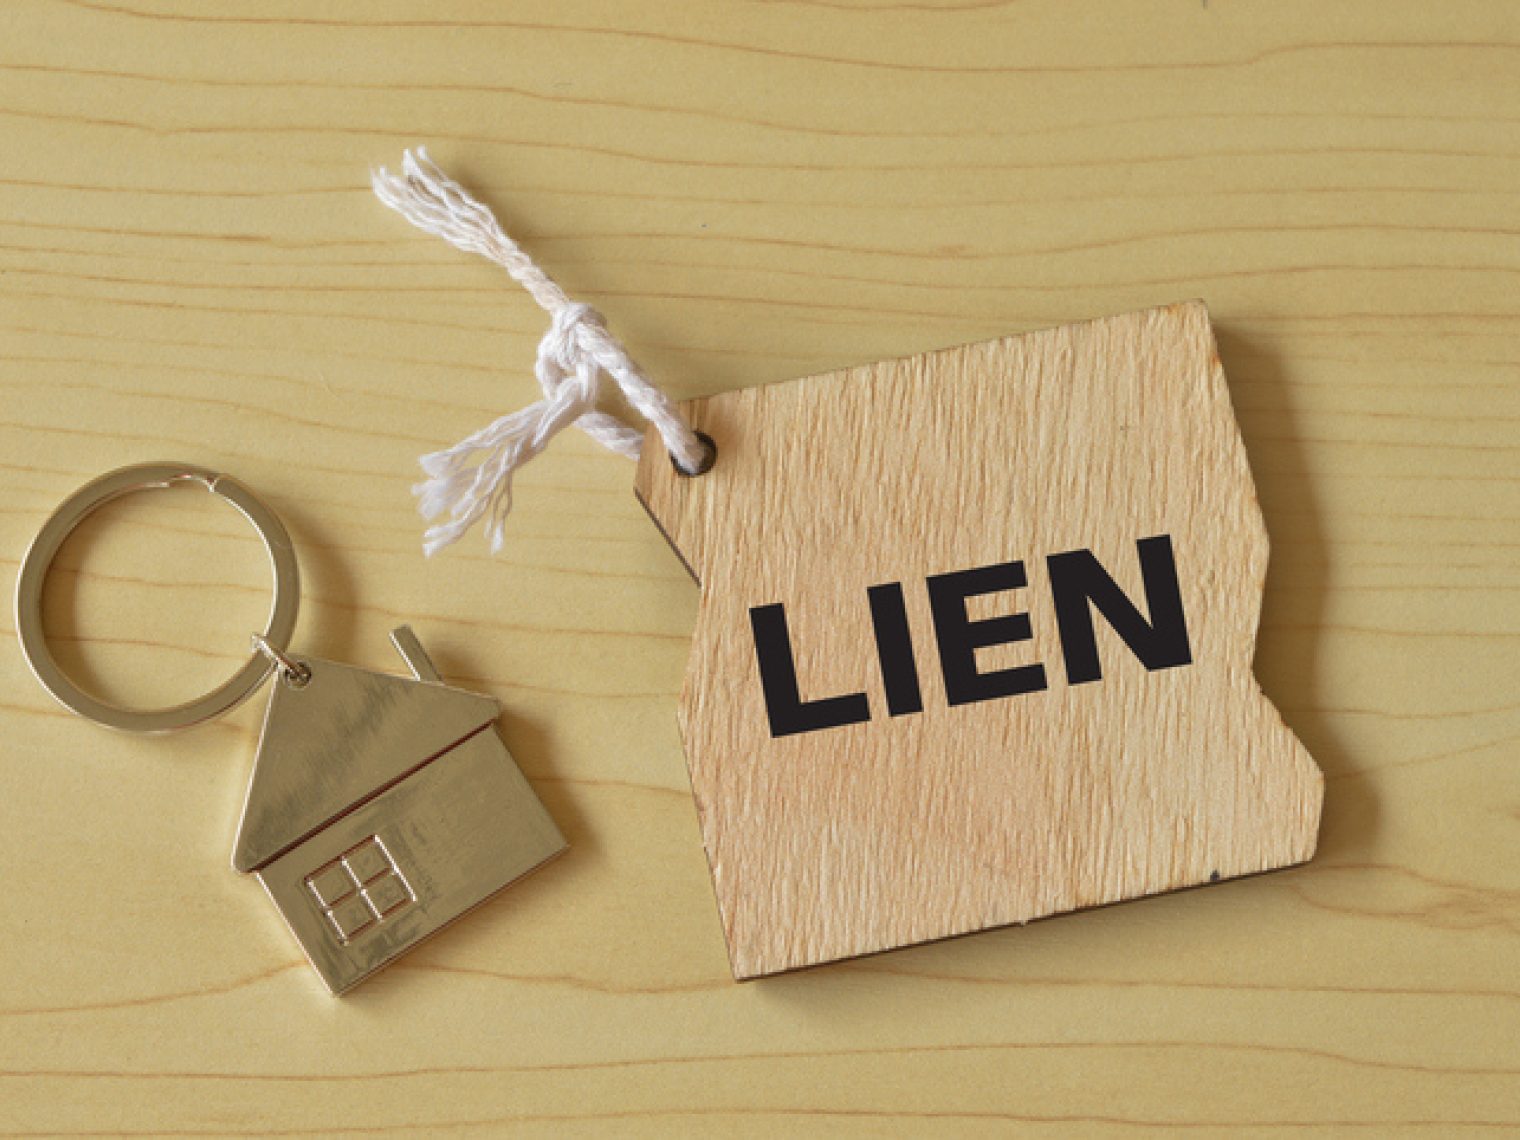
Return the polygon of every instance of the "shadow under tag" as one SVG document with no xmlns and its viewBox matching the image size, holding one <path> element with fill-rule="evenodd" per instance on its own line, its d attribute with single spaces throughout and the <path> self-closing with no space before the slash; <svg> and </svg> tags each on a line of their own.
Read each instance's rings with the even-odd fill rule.
<svg viewBox="0 0 1520 1140">
<path fill-rule="evenodd" d="M 682 735 L 734 975 L 748 978 L 1291 865 L 1314 853 L 1324 778 L 1251 674 L 1267 559 L 1267 537 L 1204 304 L 1189 302 L 694 400 L 681 408 L 717 445 L 717 465 L 699 479 L 680 476 L 651 432 L 635 480 L 637 494 L 700 585 L 701 598 L 680 710 Z"/>
</svg>

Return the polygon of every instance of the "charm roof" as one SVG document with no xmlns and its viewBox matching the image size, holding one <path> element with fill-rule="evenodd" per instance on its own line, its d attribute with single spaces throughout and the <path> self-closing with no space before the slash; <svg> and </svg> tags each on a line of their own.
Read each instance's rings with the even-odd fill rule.
<svg viewBox="0 0 1520 1140">
<path fill-rule="evenodd" d="M 273 686 L 234 849 L 233 866 L 241 872 L 256 870 L 340 816 L 492 723 L 500 711 L 495 699 L 437 683 L 371 671 L 317 659 L 302 658 L 311 671 L 310 681 L 299 687 L 277 680 Z"/>
</svg>

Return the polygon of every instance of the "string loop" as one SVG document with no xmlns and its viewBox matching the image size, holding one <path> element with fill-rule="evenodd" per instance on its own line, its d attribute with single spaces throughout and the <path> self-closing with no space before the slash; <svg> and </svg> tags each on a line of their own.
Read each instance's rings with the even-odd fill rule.
<svg viewBox="0 0 1520 1140">
<path fill-rule="evenodd" d="M 421 514 L 430 521 L 447 515 L 426 530 L 423 547 L 428 556 L 453 543 L 482 518 L 492 552 L 501 550 L 515 471 L 537 455 L 558 432 L 573 424 L 609 450 L 637 459 L 644 432 L 597 408 L 606 380 L 614 381 L 634 411 L 655 427 L 678 469 L 696 475 L 711 466 L 710 443 L 693 431 L 671 400 L 644 375 L 594 307 L 572 300 L 502 229 L 492 212 L 434 165 L 422 147 L 405 153 L 399 175 L 382 168 L 371 175 L 375 195 L 418 228 L 502 266 L 550 316 L 550 325 L 539 345 L 534 371 L 545 398 L 500 418 L 451 447 L 420 457 L 426 479 L 413 487 Z"/>
</svg>

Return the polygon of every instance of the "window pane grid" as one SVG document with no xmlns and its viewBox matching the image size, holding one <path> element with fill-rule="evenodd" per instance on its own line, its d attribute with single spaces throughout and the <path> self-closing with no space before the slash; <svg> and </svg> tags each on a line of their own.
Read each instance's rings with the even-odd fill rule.
<svg viewBox="0 0 1520 1140">
<path fill-rule="evenodd" d="M 340 942 L 345 944 L 392 917 L 415 899 L 409 886 L 378 836 L 373 836 L 309 874 L 305 881 L 318 908 L 328 920 Z"/>
</svg>

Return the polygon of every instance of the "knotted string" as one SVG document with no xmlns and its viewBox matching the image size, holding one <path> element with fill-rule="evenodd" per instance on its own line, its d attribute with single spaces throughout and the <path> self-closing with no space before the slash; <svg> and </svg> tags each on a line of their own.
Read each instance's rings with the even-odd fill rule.
<svg viewBox="0 0 1520 1140">
<path fill-rule="evenodd" d="M 512 503 L 512 481 L 515 471 L 538 454 L 557 433 L 572 423 L 609 450 L 637 459 L 644 432 L 596 409 L 606 377 L 616 382 L 634 410 L 656 428 L 676 464 L 686 474 L 700 474 L 712 464 L 711 447 L 689 427 L 670 399 L 650 382 L 592 307 L 572 300 L 502 229 L 490 210 L 448 177 L 419 149 L 405 153 L 400 175 L 382 168 L 372 175 L 373 190 L 382 201 L 419 228 L 502 266 L 548 313 L 552 321 L 539 346 L 534 370 L 545 399 L 502 417 L 449 448 L 423 456 L 419 461 L 427 478 L 412 488 L 424 518 L 449 517 L 427 528 L 423 550 L 429 556 L 458 540 L 475 523 L 485 517 L 485 532 L 494 553 L 503 546 L 505 520 Z"/>
</svg>

